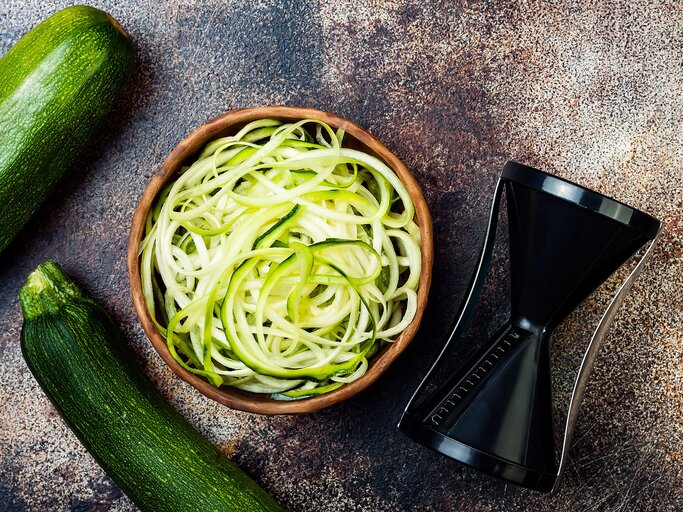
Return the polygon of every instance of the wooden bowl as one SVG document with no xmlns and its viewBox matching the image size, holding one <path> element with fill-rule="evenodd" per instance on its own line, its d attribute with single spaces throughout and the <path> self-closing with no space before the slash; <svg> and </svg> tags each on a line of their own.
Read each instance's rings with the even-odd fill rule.
<svg viewBox="0 0 683 512">
<path fill-rule="evenodd" d="M 234 409 L 267 415 L 308 413 L 316 411 L 349 398 L 372 384 L 404 350 L 413 338 L 420 324 L 427 300 L 431 279 L 433 255 L 432 221 L 424 196 L 418 184 L 402 162 L 372 135 L 354 123 L 330 113 L 312 109 L 281 106 L 264 107 L 233 110 L 205 124 L 179 143 L 167 157 L 144 191 L 133 217 L 128 246 L 128 268 L 134 306 L 146 333 L 159 355 L 177 375 L 208 397 Z M 144 234 L 145 222 L 160 190 L 177 176 L 177 171 L 203 148 L 206 143 L 216 138 L 236 133 L 242 127 L 253 120 L 271 118 L 287 122 L 310 118 L 323 121 L 335 129 L 342 127 L 347 135 L 345 145 L 363 150 L 383 160 L 401 179 L 411 196 L 415 206 L 417 219 L 421 234 L 422 256 L 422 270 L 418 293 L 418 305 L 415 318 L 394 342 L 387 344 L 369 363 L 369 368 L 364 376 L 327 394 L 298 400 L 287 401 L 275 400 L 266 395 L 253 393 L 226 386 L 216 388 L 202 378 L 182 368 L 169 353 L 166 342 L 155 326 L 145 304 L 142 291 L 139 263 L 139 247 Z"/>
</svg>

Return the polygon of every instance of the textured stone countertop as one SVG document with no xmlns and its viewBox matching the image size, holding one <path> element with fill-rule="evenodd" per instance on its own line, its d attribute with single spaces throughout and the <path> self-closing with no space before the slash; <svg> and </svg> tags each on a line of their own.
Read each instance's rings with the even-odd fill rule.
<svg viewBox="0 0 683 512">
<path fill-rule="evenodd" d="M 683 511 L 683 6 L 672 1 L 526 2 L 283 1 L 113 0 L 92 2 L 110 12 L 131 34 L 138 59 L 135 71 L 107 125 L 66 180 L 0 260 L 0 511 L 130 511 L 136 508 L 97 465 L 58 416 L 27 369 L 19 351 L 20 315 L 16 293 L 27 274 L 40 262 L 53 257 L 120 322 L 143 370 L 187 419 L 292 511 L 495 511 Z M 369 129 L 404 161 L 423 187 L 434 218 L 436 251 L 433 288 L 423 328 L 411 347 L 375 385 L 352 400 L 316 414 L 298 417 L 262 417 L 230 410 L 207 399 L 175 377 L 153 351 L 133 311 L 126 271 L 126 245 L 131 216 L 144 186 L 173 146 L 197 126 L 229 109 L 269 104 L 306 105 L 338 113 Z M 433 358 L 461 299 L 479 249 L 497 173 L 508 158 L 522 161 L 595 189 L 657 216 L 665 224 L 661 240 L 610 330 L 587 391 L 563 488 L 550 497 L 500 482 L 423 448 L 398 432 L 395 425 L 405 404 Z M 3 0 L 0 4 L 0 49 L 3 53 L 31 27 L 69 2 L 50 0 Z M 581 347 L 607 294 L 601 292 L 567 320 L 558 333 L 557 347 Z"/>
</svg>

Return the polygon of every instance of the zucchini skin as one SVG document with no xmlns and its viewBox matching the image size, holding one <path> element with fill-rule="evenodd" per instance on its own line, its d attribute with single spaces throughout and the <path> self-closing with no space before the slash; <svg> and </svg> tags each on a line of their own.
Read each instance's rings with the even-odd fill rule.
<svg viewBox="0 0 683 512">
<path fill-rule="evenodd" d="M 26 34 L 0 59 L 0 205 L 0 253 L 4 249 L 44 201 L 57 182 L 71 166 L 99 126 L 102 119 L 112 108 L 131 70 L 133 59 L 131 42 L 118 23 L 105 12 L 86 6 L 73 6 L 55 13 Z"/>
<path fill-rule="evenodd" d="M 122 335 L 103 309 L 94 301 L 84 296 L 54 262 L 46 262 L 38 267 L 29 277 L 20 294 L 24 322 L 21 337 L 22 352 L 31 372 L 71 429 L 103 468 L 142 511 L 204 512 L 215 511 L 275 512 L 284 510 L 263 490 L 189 424 L 145 379 L 128 354 Z"/>
</svg>

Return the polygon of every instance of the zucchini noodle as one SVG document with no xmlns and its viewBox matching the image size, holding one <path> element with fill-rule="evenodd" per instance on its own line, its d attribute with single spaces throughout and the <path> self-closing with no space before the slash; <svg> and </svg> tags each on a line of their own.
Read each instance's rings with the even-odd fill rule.
<svg viewBox="0 0 683 512">
<path fill-rule="evenodd" d="M 417 307 L 417 291 L 421 269 L 420 231 L 414 220 L 414 206 L 404 185 L 387 165 L 367 153 L 343 146 L 344 130 L 335 131 L 323 122 L 309 119 L 286 124 L 268 118 L 250 123 L 234 135 L 209 142 L 191 166 L 182 168 L 177 178 L 162 191 L 147 220 L 145 236 L 141 246 L 141 277 L 145 302 L 173 357 L 182 367 L 209 380 L 214 386 L 228 385 L 286 400 L 326 393 L 361 377 L 368 369 L 368 360 L 412 323 Z"/>
</svg>

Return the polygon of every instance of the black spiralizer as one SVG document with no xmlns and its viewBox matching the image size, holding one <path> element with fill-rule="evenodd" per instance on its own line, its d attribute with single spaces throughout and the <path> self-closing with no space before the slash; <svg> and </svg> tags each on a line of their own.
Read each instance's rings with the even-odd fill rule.
<svg viewBox="0 0 683 512">
<path fill-rule="evenodd" d="M 507 162 L 496 187 L 484 243 L 477 266 L 444 348 L 411 399 L 399 423 L 399 429 L 419 443 L 484 472 L 535 490 L 550 492 L 558 488 L 585 385 L 604 336 L 617 310 L 649 255 L 660 230 L 660 222 L 651 216 L 601 194 L 533 168 L 514 162 Z M 552 330 L 605 280 L 647 242 L 651 245 L 612 299 L 587 347 L 574 384 L 560 450 L 556 451 L 549 344 Z M 433 391 L 432 377 L 465 332 L 484 283 L 491 260 L 501 199 L 504 192 L 507 200 L 510 283 L 510 317 L 491 340 L 467 363 Z"/>
</svg>

